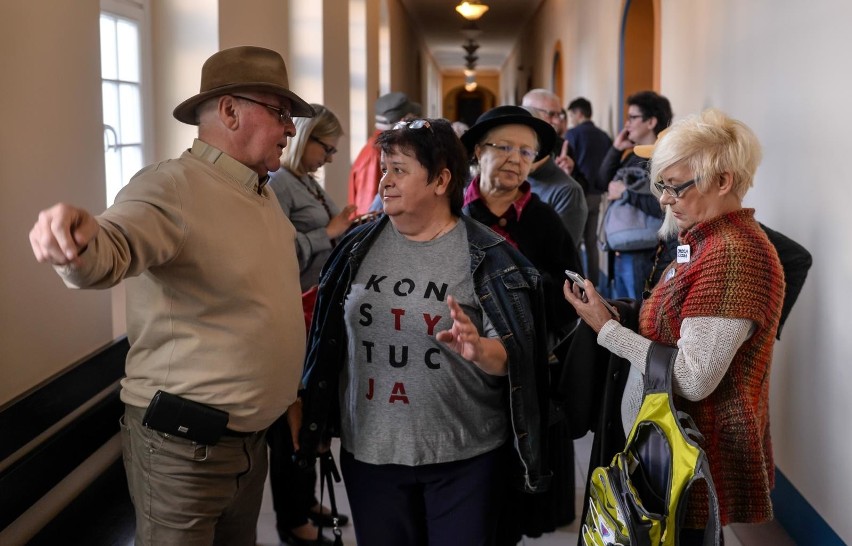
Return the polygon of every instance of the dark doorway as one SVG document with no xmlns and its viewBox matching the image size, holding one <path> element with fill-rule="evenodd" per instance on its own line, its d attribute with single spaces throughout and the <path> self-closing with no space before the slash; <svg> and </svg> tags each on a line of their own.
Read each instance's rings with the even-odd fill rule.
<svg viewBox="0 0 852 546">
<path fill-rule="evenodd" d="M 484 96 L 481 90 L 474 90 L 473 92 L 463 91 L 458 94 L 457 99 L 457 110 L 458 119 L 469 126 L 473 126 L 480 115 L 485 111 Z"/>
</svg>

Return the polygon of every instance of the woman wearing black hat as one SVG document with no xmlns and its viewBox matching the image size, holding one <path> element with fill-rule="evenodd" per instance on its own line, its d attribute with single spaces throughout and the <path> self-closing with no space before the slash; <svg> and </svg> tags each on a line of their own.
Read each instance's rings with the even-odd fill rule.
<svg viewBox="0 0 852 546">
<path fill-rule="evenodd" d="M 548 333 L 551 347 L 569 328 L 576 318 L 576 313 L 561 301 L 564 270 L 581 271 L 581 263 L 574 247 L 557 213 L 533 193 L 526 179 L 534 162 L 547 154 L 552 147 L 556 134 L 549 124 L 533 116 L 523 108 L 515 106 L 501 106 L 485 112 L 462 137 L 462 141 L 479 166 L 479 174 L 466 189 L 463 212 L 502 235 L 528 258 L 543 276 L 547 308 Z"/>
<path fill-rule="evenodd" d="M 551 350 L 576 322 L 577 312 L 564 304 L 561 290 L 565 270 L 580 271 L 581 263 L 573 243 L 557 213 L 533 193 L 526 179 L 534 162 L 543 157 L 552 149 L 556 134 L 550 124 L 533 116 L 523 108 L 515 106 L 500 106 L 484 113 L 462 137 L 463 142 L 479 167 L 479 173 L 466 189 L 464 212 L 502 235 L 528 258 L 541 274 L 545 293 L 548 346 Z M 516 544 L 523 534 L 536 536 L 571 522 L 574 518 L 574 495 L 573 442 L 565 419 L 555 419 L 548 432 L 549 456 L 554 475 L 551 490 L 542 495 L 526 496 L 512 495 L 507 517 L 501 519 L 500 544 Z M 558 375 L 560 366 L 550 366 L 550 372 Z"/>
<path fill-rule="evenodd" d="M 537 331 L 542 327 L 544 303 L 539 275 L 529 262 L 501 237 L 461 213 L 468 162 L 465 150 L 447 120 L 422 119 L 401 123 L 378 136 L 384 175 L 379 187 L 385 214 L 379 220 L 353 229 L 332 252 L 320 280 L 301 392 L 304 413 L 299 440 L 301 456 L 310 458 L 333 434 L 341 437 L 341 464 L 358 544 L 400 544 L 418 546 L 429 544 L 494 544 L 504 485 L 511 480 L 527 491 L 539 491 L 547 487 L 549 474 L 541 457 L 548 409 L 546 345 Z"/>
</svg>

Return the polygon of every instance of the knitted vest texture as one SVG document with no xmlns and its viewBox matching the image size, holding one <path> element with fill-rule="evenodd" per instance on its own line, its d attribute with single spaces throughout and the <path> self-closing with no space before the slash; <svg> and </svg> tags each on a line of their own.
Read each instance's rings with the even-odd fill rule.
<svg viewBox="0 0 852 546">
<path fill-rule="evenodd" d="M 689 245 L 691 253 L 690 262 L 670 264 L 640 311 L 640 334 L 667 345 L 677 345 L 683 318 L 705 316 L 748 319 L 757 325 L 753 335 L 740 347 L 718 387 L 705 399 L 694 403 L 676 396 L 676 407 L 690 414 L 706 439 L 703 447 L 707 454 L 719 499 L 722 525 L 734 522 L 755 523 L 771 520 L 773 516 L 770 491 L 774 485 L 774 464 L 771 445 L 768 408 L 769 376 L 773 345 L 784 297 L 783 271 L 775 249 L 754 219 L 754 209 L 742 209 L 698 224 L 680 234 L 680 245 Z M 703 527 L 707 517 L 706 493 L 692 496 L 686 523 L 687 527 Z"/>
</svg>

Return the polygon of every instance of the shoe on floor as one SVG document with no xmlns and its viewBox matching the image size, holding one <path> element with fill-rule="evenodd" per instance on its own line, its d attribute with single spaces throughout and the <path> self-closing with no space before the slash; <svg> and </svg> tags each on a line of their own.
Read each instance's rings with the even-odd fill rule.
<svg viewBox="0 0 852 546">
<path fill-rule="evenodd" d="M 308 517 L 313 523 L 324 528 L 333 528 L 333 522 L 331 514 L 325 507 L 321 507 L 319 511 L 309 510 Z M 350 518 L 345 514 L 338 513 L 338 526 L 342 527 L 348 524 Z"/>
</svg>

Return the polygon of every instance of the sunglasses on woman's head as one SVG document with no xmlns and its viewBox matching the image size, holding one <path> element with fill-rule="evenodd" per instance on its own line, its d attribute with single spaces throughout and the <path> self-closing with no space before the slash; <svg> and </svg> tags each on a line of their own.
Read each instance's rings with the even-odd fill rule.
<svg viewBox="0 0 852 546">
<path fill-rule="evenodd" d="M 426 128 L 431 131 L 431 125 L 429 121 L 425 119 L 415 119 L 417 120 L 405 121 L 401 121 L 397 123 L 393 126 L 393 130 L 404 129 L 402 128 L 415 129 L 419 129 Z"/>
</svg>

